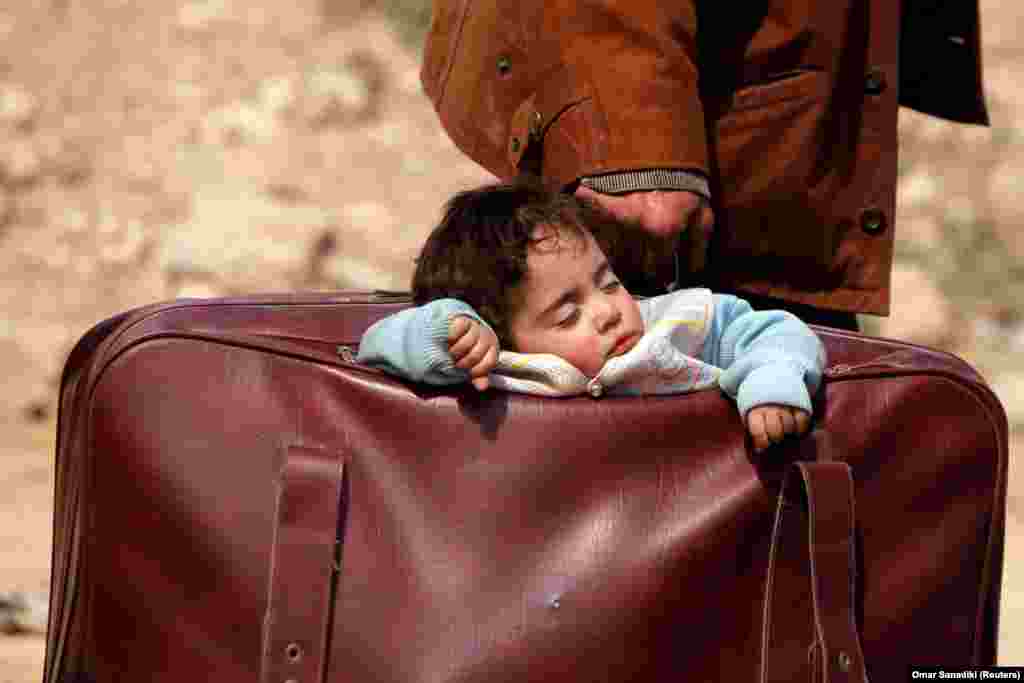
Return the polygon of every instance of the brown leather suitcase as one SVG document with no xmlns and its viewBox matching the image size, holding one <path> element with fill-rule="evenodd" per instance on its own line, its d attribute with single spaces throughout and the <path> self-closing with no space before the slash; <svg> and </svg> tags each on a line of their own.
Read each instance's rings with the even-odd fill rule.
<svg viewBox="0 0 1024 683">
<path fill-rule="evenodd" d="M 351 363 L 349 354 L 370 322 L 409 304 L 402 296 L 363 292 L 177 301 L 133 311 L 100 323 L 82 338 L 67 361 L 62 382 L 58 428 L 53 578 L 44 681 L 390 682 L 691 681 L 907 681 L 909 665 L 982 665 L 995 663 L 1004 527 L 1007 456 L 1005 413 L 979 375 L 954 356 L 906 344 L 818 327 L 831 358 L 810 436 L 754 458 L 734 406 L 716 390 L 669 397 L 556 399 L 409 384 Z"/>
</svg>

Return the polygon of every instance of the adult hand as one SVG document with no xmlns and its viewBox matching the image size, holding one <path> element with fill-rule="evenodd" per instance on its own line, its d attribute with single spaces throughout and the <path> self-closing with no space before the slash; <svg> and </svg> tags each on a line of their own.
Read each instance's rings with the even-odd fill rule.
<svg viewBox="0 0 1024 683">
<path fill-rule="evenodd" d="M 603 194 L 580 185 L 574 194 L 598 205 L 623 222 L 637 227 L 653 240 L 656 253 L 652 264 L 656 272 L 646 274 L 654 277 L 658 284 L 667 284 L 675 279 L 675 265 L 673 252 L 677 247 L 680 251 L 680 264 L 686 273 L 698 273 L 706 266 L 707 251 L 714 221 L 713 210 L 701 195 L 687 191 L 640 191 L 617 195 Z"/>
</svg>

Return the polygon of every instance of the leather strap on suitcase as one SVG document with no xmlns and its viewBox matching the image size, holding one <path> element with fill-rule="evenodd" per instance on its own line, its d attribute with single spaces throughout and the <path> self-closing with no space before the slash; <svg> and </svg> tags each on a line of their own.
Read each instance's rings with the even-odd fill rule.
<svg viewBox="0 0 1024 683">
<path fill-rule="evenodd" d="M 793 501 L 794 494 L 800 495 L 800 507 L 806 509 L 806 546 L 810 569 L 815 639 L 812 647 L 816 679 L 824 683 L 843 681 L 867 682 L 861 643 L 855 618 L 854 597 L 856 566 L 854 530 L 855 526 L 853 481 L 850 467 L 845 462 L 796 462 L 788 469 L 778 499 L 765 587 L 760 683 L 769 681 L 769 656 L 773 632 L 772 611 L 776 559 L 783 525 L 798 514 Z"/>
<path fill-rule="evenodd" d="M 343 464 L 312 449 L 287 447 L 279 485 L 267 612 L 265 620 L 261 683 L 278 683 L 282 681 L 322 681 L 326 667 L 326 635 L 330 630 L 335 570 L 337 563 L 337 534 L 342 486 Z M 315 634 L 303 639 L 299 634 Z"/>
<path fill-rule="evenodd" d="M 266 683 L 283 680 L 323 680 L 326 642 L 323 638 L 299 638 L 299 634 L 328 634 L 330 609 L 329 573 L 338 558 L 329 561 L 325 554 L 337 544 L 323 533 L 338 519 L 343 467 L 324 466 L 331 460 L 289 448 L 281 478 L 272 565 L 272 576 L 260 681 Z M 788 469 L 778 497 L 771 542 L 765 591 L 760 683 L 771 680 L 768 669 L 773 628 L 772 615 L 775 564 L 783 525 L 801 516 L 804 520 L 807 558 L 811 568 L 814 631 L 815 677 L 823 683 L 843 681 L 867 682 L 860 639 L 855 621 L 854 594 L 856 568 L 854 531 L 855 525 L 853 483 L 850 467 L 842 462 L 795 463 Z"/>
</svg>

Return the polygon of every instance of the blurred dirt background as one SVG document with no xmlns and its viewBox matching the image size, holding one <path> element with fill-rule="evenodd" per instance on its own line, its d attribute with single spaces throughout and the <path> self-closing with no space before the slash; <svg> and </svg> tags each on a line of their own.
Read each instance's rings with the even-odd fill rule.
<svg viewBox="0 0 1024 683">
<path fill-rule="evenodd" d="M 0 7 L 0 12 L 0 208 L 0 426 L 0 683 L 41 681 L 44 613 L 50 556 L 56 396 L 64 357 L 78 338 L 96 322 L 126 309 L 176 297 L 351 287 L 406 288 L 414 254 L 449 194 L 489 178 L 449 143 L 418 83 L 419 43 L 429 15 L 428 0 L 152 0 L 143 4 L 121 0 L 23 0 Z M 1024 172 L 1024 49 L 1018 39 L 1024 11 L 1016 0 L 982 0 L 987 91 L 992 128 L 957 126 L 905 111 L 901 116 L 901 170 L 894 314 L 889 320 L 864 319 L 866 331 L 949 349 L 980 368 L 1005 403 L 1013 431 L 1011 459 L 1024 447 L 1024 296 L 1024 201 L 1016 195 Z M 1001 649 L 1001 663 L 1024 665 L 1024 482 L 1011 466 Z"/>
</svg>

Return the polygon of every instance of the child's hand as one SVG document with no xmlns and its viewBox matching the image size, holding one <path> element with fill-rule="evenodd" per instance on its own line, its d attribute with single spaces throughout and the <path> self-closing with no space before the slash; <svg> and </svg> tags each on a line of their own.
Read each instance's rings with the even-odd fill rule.
<svg viewBox="0 0 1024 683">
<path fill-rule="evenodd" d="M 487 389 L 489 385 L 488 375 L 496 365 L 499 348 L 497 337 L 489 328 L 466 316 L 456 316 L 450 321 L 448 337 L 449 350 L 457 367 L 468 370 L 474 386 L 481 391 Z"/>
<path fill-rule="evenodd" d="M 810 424 L 810 416 L 806 411 L 785 405 L 765 404 L 749 410 L 747 414 L 747 428 L 753 440 L 755 451 L 759 452 L 767 448 L 772 444 L 781 442 L 784 438 L 790 435 L 802 435 L 808 431 Z"/>
</svg>

